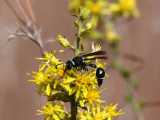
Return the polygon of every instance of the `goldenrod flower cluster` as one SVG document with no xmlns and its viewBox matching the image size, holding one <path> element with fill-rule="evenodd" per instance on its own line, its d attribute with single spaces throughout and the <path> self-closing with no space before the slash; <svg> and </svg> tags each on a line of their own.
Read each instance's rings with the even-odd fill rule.
<svg viewBox="0 0 160 120">
<path fill-rule="evenodd" d="M 101 118 L 103 120 L 109 120 L 113 117 L 115 117 L 124 113 L 118 112 L 116 112 L 116 106 L 110 106 L 105 108 L 100 105 L 101 102 L 107 102 L 100 99 L 100 93 L 104 91 L 106 88 L 100 91 L 97 83 L 97 79 L 95 73 L 96 73 L 96 69 L 91 69 L 87 71 L 84 71 L 74 68 L 70 70 L 65 71 L 65 66 L 66 64 L 56 57 L 57 54 L 61 54 L 62 50 L 61 50 L 57 52 L 56 51 L 52 52 L 45 52 L 45 53 L 43 58 L 38 58 L 36 59 L 42 60 L 42 64 L 39 67 L 39 71 L 37 72 L 32 72 L 32 74 L 29 74 L 35 79 L 29 81 L 33 82 L 37 85 L 39 89 L 38 90 L 40 95 L 44 95 L 48 97 L 48 100 L 47 105 L 43 106 L 43 110 L 38 110 L 38 115 L 43 114 L 45 114 L 47 120 L 59 120 L 70 119 L 68 114 L 63 110 L 64 105 L 60 104 L 55 104 L 56 99 L 57 100 L 65 102 L 71 102 L 71 95 L 75 95 L 76 104 L 77 108 L 78 106 L 83 109 L 85 108 L 87 111 L 85 112 L 78 110 L 78 115 L 77 119 L 83 120 L 84 117 L 88 120 L 100 120 L 97 118 Z M 105 69 L 105 67 L 106 63 L 101 63 L 100 60 L 96 60 L 96 65 L 104 69 Z M 94 51 L 96 50 L 100 50 L 100 45 L 96 45 L 92 44 L 92 47 Z M 102 113 L 99 109 L 103 109 Z M 97 109 L 97 114 L 96 112 Z"/>
</svg>

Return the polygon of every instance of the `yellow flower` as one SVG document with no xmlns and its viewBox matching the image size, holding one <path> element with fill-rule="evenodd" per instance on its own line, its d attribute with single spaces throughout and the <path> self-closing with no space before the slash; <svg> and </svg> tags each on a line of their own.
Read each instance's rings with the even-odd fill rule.
<svg viewBox="0 0 160 120">
<path fill-rule="evenodd" d="M 101 64 L 100 59 L 96 59 L 96 64 L 97 66 L 102 68 L 105 69 L 106 69 L 105 66 L 107 63 L 106 62 L 102 63 Z"/>
<path fill-rule="evenodd" d="M 39 88 L 39 92 L 40 96 L 43 92 L 45 93 L 49 96 L 50 95 L 52 91 L 51 88 L 52 85 L 53 87 L 52 89 L 57 90 L 59 90 L 62 83 L 61 84 L 60 78 L 59 78 L 54 74 L 56 73 L 45 74 L 47 73 L 37 72 L 31 72 L 35 75 L 27 74 L 30 75 L 35 79 L 33 80 L 28 80 L 35 83 Z M 59 85 L 58 89 L 57 86 L 57 85 Z"/>
<path fill-rule="evenodd" d="M 79 115 L 78 119 L 81 120 L 91 120 L 92 118 L 92 117 L 88 111 L 82 111 L 78 110 L 78 115 Z"/>
<path fill-rule="evenodd" d="M 100 106 L 102 105 L 97 105 L 96 112 L 97 113 L 93 113 L 93 119 L 90 120 L 106 120 L 107 116 L 107 114 L 103 111 L 99 110 L 104 107 Z"/>
<path fill-rule="evenodd" d="M 57 104 L 57 105 L 53 102 L 51 103 L 47 102 L 47 105 L 43 106 L 43 111 L 39 110 L 36 111 L 41 112 L 36 115 L 38 115 L 45 114 L 46 116 L 46 118 L 51 119 L 58 120 L 63 119 L 61 117 L 63 113 L 64 115 L 64 110 L 62 108 L 65 106 L 61 104 Z"/>
<path fill-rule="evenodd" d="M 64 64 L 63 62 L 59 62 L 61 61 L 55 57 L 56 53 L 54 50 L 54 52 L 50 52 L 50 53 L 45 52 L 45 54 L 44 58 L 38 58 L 36 59 L 44 60 L 43 64 L 39 66 L 39 72 L 33 72 L 32 71 L 33 75 L 29 74 L 27 75 L 31 75 L 34 79 L 32 80 L 28 80 L 35 83 L 39 88 L 39 94 L 41 95 L 43 93 L 47 94 L 48 96 L 54 92 L 53 90 L 59 90 L 57 91 L 61 90 L 62 81 L 61 83 L 60 79 L 63 77 L 64 77 Z M 60 50 L 59 52 L 61 52 Z M 43 71 L 45 72 L 42 72 Z"/>
<path fill-rule="evenodd" d="M 111 44 L 114 43 L 118 43 L 120 39 L 117 33 L 116 33 L 112 30 L 108 30 L 106 33 L 107 42 Z"/>
<path fill-rule="evenodd" d="M 113 106 L 112 105 L 111 103 L 110 106 L 106 106 L 105 111 L 107 113 L 107 117 L 108 119 L 106 120 L 112 120 L 112 118 L 125 113 L 121 112 L 122 110 L 121 109 L 117 112 L 116 113 L 117 105 L 119 104 L 117 104 Z"/>
<path fill-rule="evenodd" d="M 75 77 L 69 77 L 69 75 L 66 79 L 65 77 L 63 83 L 64 83 L 64 87 L 69 91 L 69 95 L 72 95 L 75 91 L 76 93 L 76 98 L 79 98 L 80 97 L 80 93 L 81 94 L 86 97 L 87 96 L 87 92 L 89 88 L 93 88 L 97 85 L 96 82 L 96 78 L 94 74 L 91 74 L 91 71 L 89 71 L 83 74 L 74 73 Z M 74 85 L 76 86 L 70 87 L 67 85 L 70 83 L 72 83 Z"/>
<path fill-rule="evenodd" d="M 46 55 L 42 58 L 37 58 L 35 59 L 43 60 L 44 61 L 42 66 L 39 67 L 41 67 L 40 70 L 41 71 L 46 67 L 50 65 L 57 66 L 55 65 L 62 64 L 60 61 L 60 59 L 56 58 L 55 55 L 57 54 L 55 50 L 54 52 L 48 52 L 50 53 L 46 52 L 43 54 Z M 61 50 L 58 52 L 62 52 L 62 50 Z"/>
<path fill-rule="evenodd" d="M 88 111 L 82 112 L 84 111 L 78 111 L 79 116 L 80 120 L 112 120 L 112 118 L 122 114 L 125 114 L 120 111 L 122 110 L 119 110 L 119 112 L 114 111 L 117 109 L 117 104 L 113 106 L 112 107 L 112 103 L 110 106 L 106 106 L 106 108 L 98 104 L 97 103 L 97 107 L 93 110 L 95 111 L 90 112 Z M 103 109 L 103 111 L 100 110 Z"/>
<path fill-rule="evenodd" d="M 106 15 L 110 14 L 110 12 L 109 8 L 107 8 L 109 4 L 108 3 L 106 0 L 86 0 L 85 3 L 85 7 L 89 8 L 90 9 L 92 14 L 96 15 L 101 14 L 105 14 Z"/>
<path fill-rule="evenodd" d="M 79 117 L 80 120 L 106 120 L 107 116 L 107 115 L 104 111 L 100 111 L 101 108 L 104 108 L 100 105 L 96 105 L 98 106 L 96 107 L 94 112 L 92 111 L 93 112 L 84 111 L 86 112 L 80 111 L 78 111 Z"/>
<path fill-rule="evenodd" d="M 49 74 L 45 74 L 41 72 L 31 72 L 35 75 L 27 74 L 30 75 L 35 79 L 33 80 L 28 80 L 34 82 L 35 82 L 36 85 L 39 85 L 45 83 L 51 83 L 52 81 L 49 77 L 50 75 Z"/>
<path fill-rule="evenodd" d="M 88 104 L 88 111 L 89 111 L 91 107 L 92 109 L 93 114 L 94 112 L 94 108 L 95 110 L 94 105 L 94 103 L 99 102 L 97 103 L 105 102 L 107 101 L 103 101 L 99 99 L 100 97 L 100 93 L 104 91 L 106 88 L 100 91 L 97 90 L 99 89 L 89 89 L 87 95 L 86 97 L 85 95 L 85 98 L 86 102 L 90 102 Z"/>
<path fill-rule="evenodd" d="M 113 4 L 110 6 L 113 11 L 122 13 L 123 16 L 128 17 L 132 15 L 136 17 L 138 17 L 140 14 L 136 6 L 136 1 L 134 0 L 119 0 L 119 3 L 115 4 Z"/>
<path fill-rule="evenodd" d="M 96 28 L 97 25 L 99 20 L 100 15 L 109 15 L 111 12 L 109 8 L 109 5 L 107 1 L 105 0 L 86 0 L 84 6 L 85 7 L 89 9 L 90 9 L 91 12 L 93 16 L 92 15 L 92 20 L 91 20 L 93 23 L 93 28 Z"/>
<path fill-rule="evenodd" d="M 101 49 L 101 48 L 100 44 L 96 44 L 96 46 L 93 41 L 92 44 L 92 52 L 90 53 L 100 51 Z M 88 64 L 91 64 L 92 62 L 92 60 L 90 59 L 95 58 L 94 54 L 93 56 L 88 56 L 85 58 L 89 60 L 84 61 Z"/>
<path fill-rule="evenodd" d="M 101 49 L 101 48 L 100 44 L 96 44 L 95 46 L 93 41 L 92 44 L 92 52 L 100 51 Z"/>
</svg>

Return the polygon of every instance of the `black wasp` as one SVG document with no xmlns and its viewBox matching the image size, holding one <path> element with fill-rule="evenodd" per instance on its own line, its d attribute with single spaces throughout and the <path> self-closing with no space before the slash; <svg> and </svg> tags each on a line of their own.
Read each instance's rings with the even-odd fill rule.
<svg viewBox="0 0 160 120">
<path fill-rule="evenodd" d="M 92 67 L 96 69 L 96 77 L 98 82 L 98 86 L 102 86 L 101 85 L 105 76 L 105 72 L 103 68 L 100 67 L 95 65 L 96 64 L 88 64 L 84 61 L 87 60 L 94 60 L 98 58 L 99 59 L 108 59 L 108 57 L 104 56 L 99 56 L 92 58 L 84 58 L 88 56 L 101 55 L 106 55 L 106 51 L 96 51 L 98 52 L 94 52 L 92 53 L 86 54 L 79 56 L 74 57 L 72 60 L 69 60 L 66 62 L 65 71 L 68 70 L 72 69 L 73 67 L 78 68 L 82 70 L 88 71 L 86 70 L 88 70 L 87 66 L 88 66 Z"/>
</svg>

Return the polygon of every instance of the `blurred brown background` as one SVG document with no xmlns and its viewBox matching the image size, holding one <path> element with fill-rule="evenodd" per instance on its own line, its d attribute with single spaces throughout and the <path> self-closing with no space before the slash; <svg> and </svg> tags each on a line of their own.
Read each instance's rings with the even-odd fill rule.
<svg viewBox="0 0 160 120">
<path fill-rule="evenodd" d="M 30 41 L 21 39 L 11 41 L 2 49 L 0 49 L 0 116 L 0 120 L 43 120 L 43 116 L 36 116 L 36 110 L 41 108 L 38 104 L 44 104 L 46 100 L 44 97 L 39 97 L 37 93 L 37 87 L 35 87 L 33 83 L 27 81 L 32 78 L 25 73 L 30 73 L 33 71 L 37 71 L 40 61 L 36 60 L 35 61 L 35 57 L 41 57 L 38 47 Z M 118 33 L 122 36 L 122 40 L 120 46 L 122 53 L 128 53 L 139 56 L 144 59 L 146 63 L 145 68 L 137 74 L 135 74 L 141 78 L 139 89 L 138 87 L 137 93 L 140 97 L 149 102 L 160 101 L 160 73 L 159 75 L 160 67 L 160 39 L 160 0 L 140 0 L 136 2 L 141 13 L 141 17 L 133 20 L 122 25 L 117 26 Z M 74 19 L 71 15 L 68 10 L 68 6 L 69 0 L 32 0 L 32 4 L 36 17 L 38 27 L 42 29 L 43 40 L 50 38 L 55 39 L 59 33 L 63 36 L 66 36 L 73 43 L 74 39 L 75 29 L 70 27 L 73 23 Z M 124 96 L 126 92 L 123 84 L 121 78 L 118 73 L 113 70 L 111 70 L 107 72 L 110 77 L 104 81 L 103 87 L 107 86 L 108 90 L 100 95 L 104 96 L 101 98 L 107 101 L 108 104 L 113 103 L 119 103 L 120 106 L 122 106 Z M 16 18 L 8 7 L 3 0 L 0 0 L 0 46 L 4 44 L 10 34 L 9 31 L 14 29 L 17 24 Z M 160 105 L 158 106 L 153 106 L 147 107 L 143 110 L 143 114 L 146 120 L 160 120 Z M 134 120 L 133 114 L 131 109 L 127 104 L 122 110 L 126 113 L 120 116 L 117 120 Z M 46 44 L 47 51 L 58 49 L 59 50 L 63 48 L 57 42 Z M 109 54 L 109 58 L 108 65 L 110 65 L 113 56 L 108 47 L 103 43 L 104 50 L 107 50 Z M 66 61 L 72 57 L 72 52 L 68 52 L 63 56 L 58 56 Z M 126 65 L 133 64 L 130 63 Z"/>
</svg>

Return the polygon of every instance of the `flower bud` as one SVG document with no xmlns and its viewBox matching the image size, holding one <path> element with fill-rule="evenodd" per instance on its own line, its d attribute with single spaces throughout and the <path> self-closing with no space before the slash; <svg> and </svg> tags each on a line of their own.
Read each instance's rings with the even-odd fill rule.
<svg viewBox="0 0 160 120">
<path fill-rule="evenodd" d="M 74 23 L 76 27 L 79 27 L 79 25 L 78 21 L 75 21 Z"/>
<path fill-rule="evenodd" d="M 60 44 L 64 47 L 66 48 L 71 47 L 71 45 L 69 41 L 65 38 L 64 38 L 59 34 L 57 38 L 55 39 L 59 40 Z"/>
<path fill-rule="evenodd" d="M 91 22 L 87 22 L 85 26 L 86 31 L 87 30 L 90 30 L 92 27 L 93 23 L 90 21 Z"/>
<path fill-rule="evenodd" d="M 80 12 L 80 18 L 81 20 L 85 20 L 89 18 L 90 12 L 90 10 L 88 9 L 81 9 Z"/>
</svg>

